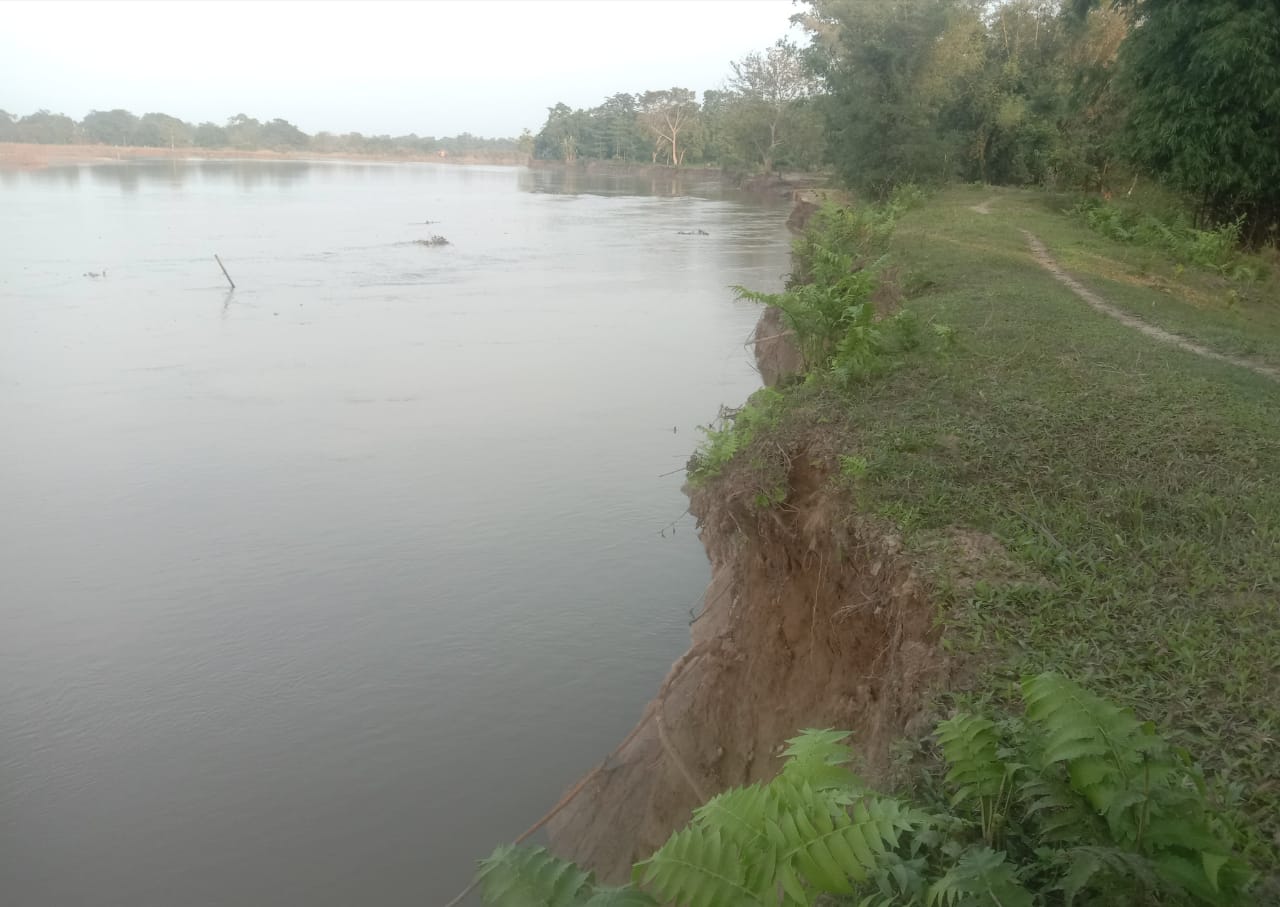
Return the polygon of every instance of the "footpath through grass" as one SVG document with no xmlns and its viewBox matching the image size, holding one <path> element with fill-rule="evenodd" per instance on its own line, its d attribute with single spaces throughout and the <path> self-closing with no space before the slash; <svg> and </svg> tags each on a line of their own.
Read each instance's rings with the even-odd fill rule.
<svg viewBox="0 0 1280 907">
<path fill-rule="evenodd" d="M 1148 262 L 1143 268 L 1165 276 L 1147 283 L 1132 273 L 1133 250 L 1098 236 L 1044 195 L 959 188 L 902 217 L 889 250 L 919 320 L 954 327 L 957 341 L 949 350 L 906 354 L 891 372 L 845 390 L 817 381 L 787 391 L 783 429 L 821 422 L 843 424 L 859 506 L 896 524 L 913 550 L 934 553 L 946 647 L 971 656 L 970 688 L 1002 697 L 1015 679 L 1047 670 L 1060 671 L 1156 723 L 1216 777 L 1214 795 L 1238 821 L 1237 845 L 1264 875 L 1275 873 L 1280 829 L 1280 383 L 1156 342 L 1090 308 L 1034 262 L 1020 228 L 1037 234 L 1072 275 L 1120 307 L 1223 352 L 1280 363 L 1280 300 L 1256 289 L 1247 301 L 1209 298 L 1219 278 L 1184 272 L 1176 286 L 1172 262 Z M 961 558 L 956 529 L 993 536 L 1004 552 L 991 560 L 978 583 L 949 580 Z M 996 195 L 988 215 L 971 209 Z"/>
</svg>

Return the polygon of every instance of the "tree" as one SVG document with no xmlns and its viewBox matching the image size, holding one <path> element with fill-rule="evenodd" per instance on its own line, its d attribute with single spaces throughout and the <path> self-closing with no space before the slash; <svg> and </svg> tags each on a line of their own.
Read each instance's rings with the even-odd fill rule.
<svg viewBox="0 0 1280 907">
<path fill-rule="evenodd" d="M 262 126 L 259 137 L 259 142 L 268 148 L 287 149 L 294 149 L 305 148 L 309 141 L 309 136 L 293 124 L 279 118 L 275 118 Z"/>
<path fill-rule="evenodd" d="M 1200 218 L 1213 224 L 1241 219 L 1245 239 L 1259 243 L 1280 219 L 1280 92 L 1277 80 L 1280 69 L 1280 17 L 1275 0 L 1146 0 L 1139 6 L 1140 22 L 1120 50 L 1121 78 L 1130 102 L 1126 146 L 1132 159 L 1198 200 Z"/>
<path fill-rule="evenodd" d="M 193 130 L 191 125 L 175 117 L 161 113 L 146 113 L 138 122 L 133 134 L 133 144 L 150 147 L 187 147 L 193 143 Z"/>
<path fill-rule="evenodd" d="M 115 109 L 110 111 L 92 111 L 84 117 L 80 125 L 85 140 L 91 143 L 120 146 L 132 144 L 134 131 L 138 124 L 138 118 L 125 109 Z"/>
<path fill-rule="evenodd" d="M 936 182 L 955 175 L 957 168 L 957 140 L 939 128 L 934 100 L 918 90 L 938 42 L 961 5 L 957 0 L 907 0 L 886 4 L 869 4 L 853 0 L 809 0 L 814 10 L 803 19 L 816 29 L 811 60 L 829 88 L 822 105 L 832 163 L 847 184 L 883 194 L 896 183 L 905 181 Z"/>
<path fill-rule="evenodd" d="M 755 149 L 756 159 L 766 172 L 772 170 L 779 150 L 793 135 L 793 116 L 803 101 L 816 92 L 818 83 L 798 47 L 782 38 L 763 53 L 756 52 L 749 54 L 740 61 L 731 63 L 733 74 L 727 86 L 741 98 L 736 119 L 738 130 Z"/>
<path fill-rule="evenodd" d="M 18 141 L 43 144 L 70 144 L 75 141 L 77 130 L 76 123 L 64 114 L 52 114 L 45 108 L 18 120 L 17 125 Z"/>
<path fill-rule="evenodd" d="M 577 139 L 574 133 L 576 125 L 574 111 L 565 104 L 561 102 L 548 109 L 548 118 L 535 140 L 535 157 L 544 160 L 560 160 L 571 162 L 576 159 L 577 149 Z"/>
<path fill-rule="evenodd" d="M 0 141 L 7 142 L 14 142 L 19 140 L 19 133 L 15 116 L 5 111 L 0 109 Z"/>
<path fill-rule="evenodd" d="M 259 148 L 261 144 L 262 125 L 259 121 L 244 114 L 240 113 L 228 119 L 226 129 L 228 144 L 233 147 L 248 149 Z"/>
<path fill-rule="evenodd" d="M 196 145 L 203 148 L 223 148 L 229 145 L 227 129 L 211 122 L 205 122 L 197 126 L 194 132 L 193 140 Z"/>
<path fill-rule="evenodd" d="M 639 101 L 640 120 L 652 135 L 654 140 L 652 159 L 655 164 L 664 150 L 670 164 L 678 166 L 682 161 L 684 155 L 680 148 L 680 134 L 692 123 L 698 112 L 696 93 L 688 89 L 675 87 L 665 90 L 644 92 Z"/>
</svg>

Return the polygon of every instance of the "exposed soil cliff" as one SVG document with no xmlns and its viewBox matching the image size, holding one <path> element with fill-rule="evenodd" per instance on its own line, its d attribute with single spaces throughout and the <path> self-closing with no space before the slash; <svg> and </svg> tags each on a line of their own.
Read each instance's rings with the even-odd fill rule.
<svg viewBox="0 0 1280 907">
<path fill-rule="evenodd" d="M 941 674 L 931 610 L 922 582 L 902 554 L 897 540 L 854 515 L 848 498 L 828 480 L 833 456 L 817 431 L 812 438 L 798 438 L 783 452 L 788 486 L 785 504 L 761 511 L 732 469 L 689 496 L 714 573 L 702 613 L 692 626 L 692 647 L 673 667 L 630 738 L 550 826 L 553 850 L 595 870 L 604 880 L 623 880 L 633 862 L 648 855 L 689 818 L 692 808 L 722 789 L 771 777 L 780 765 L 777 755 L 784 741 L 806 726 L 851 728 L 868 777 L 884 774 L 890 744 L 918 715 L 926 687 Z"/>
</svg>

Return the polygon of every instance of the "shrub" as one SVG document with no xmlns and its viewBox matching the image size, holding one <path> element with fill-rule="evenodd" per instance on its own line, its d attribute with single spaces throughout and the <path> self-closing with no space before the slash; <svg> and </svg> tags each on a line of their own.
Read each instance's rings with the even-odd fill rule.
<svg viewBox="0 0 1280 907">
<path fill-rule="evenodd" d="M 1147 723 L 1051 672 L 1022 682 L 1025 717 L 999 720 L 963 713 L 939 724 L 936 735 L 946 762 L 950 799 L 914 804 L 873 791 L 848 768 L 852 755 L 841 731 L 807 730 L 789 742 L 786 765 L 773 781 L 725 791 L 694 811 L 692 822 L 634 868 L 632 885 L 611 889 L 598 886 L 592 875 L 539 849 L 500 848 L 479 867 L 483 899 L 492 907 L 590 907 L 676 904 L 691 907 L 734 907 L 745 904 L 812 904 L 829 895 L 860 905 L 941 905 L 945 907 L 1044 907 L 1062 905 L 1240 905 L 1248 902 L 1249 871 L 1222 841 L 1200 774 Z"/>
</svg>

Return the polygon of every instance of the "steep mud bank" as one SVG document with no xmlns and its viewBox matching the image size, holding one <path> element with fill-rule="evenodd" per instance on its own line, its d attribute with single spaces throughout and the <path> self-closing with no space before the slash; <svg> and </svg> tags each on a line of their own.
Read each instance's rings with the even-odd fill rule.
<svg viewBox="0 0 1280 907">
<path fill-rule="evenodd" d="M 780 309 L 769 306 L 757 323 L 753 336 L 756 364 L 763 383 L 771 388 L 788 378 L 802 373 L 804 364 L 802 355 L 793 331 L 787 323 Z"/>
<path fill-rule="evenodd" d="M 634 733 L 550 826 L 553 850 L 595 870 L 604 880 L 624 880 L 632 862 L 648 855 L 689 818 L 692 808 L 722 789 L 771 777 L 778 770 L 781 743 L 806 726 L 851 728 L 866 774 L 872 779 L 886 771 L 890 743 L 905 731 L 914 732 L 926 688 L 942 674 L 931 610 L 922 582 L 894 539 L 855 515 L 848 499 L 828 481 L 833 457 L 815 429 L 814 438 L 796 438 L 781 453 L 787 465 L 787 500 L 778 507 L 759 511 L 732 469 L 691 494 L 691 508 L 714 571 L 703 612 L 691 627 L 692 647 L 673 667 Z"/>
</svg>

